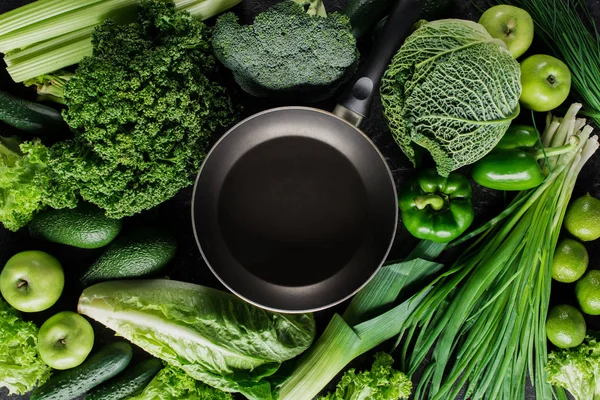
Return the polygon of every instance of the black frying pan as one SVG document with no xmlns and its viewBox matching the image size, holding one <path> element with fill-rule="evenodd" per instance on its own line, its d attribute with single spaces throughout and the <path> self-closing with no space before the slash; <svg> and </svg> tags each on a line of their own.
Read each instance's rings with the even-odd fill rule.
<svg viewBox="0 0 600 400">
<path fill-rule="evenodd" d="M 192 217 L 195 236 L 204 260 L 222 283 L 241 298 L 260 307 L 281 312 L 304 312 L 321 310 L 344 301 L 365 285 L 385 261 L 394 239 L 397 223 L 397 197 L 392 175 L 383 157 L 372 142 L 357 128 L 368 110 L 386 67 L 419 15 L 422 4 L 417 0 L 398 0 L 366 67 L 361 70 L 333 113 L 306 107 L 286 107 L 271 109 L 251 116 L 230 129 L 209 152 L 195 182 L 192 205 Z"/>
</svg>

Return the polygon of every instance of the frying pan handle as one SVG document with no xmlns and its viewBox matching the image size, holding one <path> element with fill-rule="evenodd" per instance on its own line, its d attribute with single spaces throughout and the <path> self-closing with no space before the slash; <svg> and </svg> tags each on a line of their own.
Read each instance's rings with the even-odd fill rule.
<svg viewBox="0 0 600 400">
<path fill-rule="evenodd" d="M 423 7 L 424 0 L 397 0 L 384 26 L 382 33 L 378 38 L 374 48 L 366 61 L 360 69 L 349 87 L 339 100 L 333 113 L 357 126 L 367 115 L 375 93 L 379 87 L 381 79 L 390 61 L 408 34 L 412 26 L 417 20 Z"/>
</svg>

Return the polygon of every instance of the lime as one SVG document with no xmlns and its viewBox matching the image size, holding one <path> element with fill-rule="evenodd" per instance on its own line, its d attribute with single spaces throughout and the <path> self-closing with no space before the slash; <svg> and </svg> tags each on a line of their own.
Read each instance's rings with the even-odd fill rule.
<svg viewBox="0 0 600 400">
<path fill-rule="evenodd" d="M 577 282 L 575 288 L 576 296 L 582 311 L 587 314 L 592 315 L 600 315 L 600 270 L 590 270 Z"/>
<path fill-rule="evenodd" d="M 588 266 L 589 258 L 587 250 L 583 244 L 573 239 L 564 239 L 559 242 L 555 251 L 552 266 L 552 276 L 556 281 L 566 283 L 576 282 L 585 272 Z"/>
<path fill-rule="evenodd" d="M 556 346 L 562 348 L 569 348 L 577 346 L 582 343 L 586 334 L 586 324 L 583 316 L 578 309 L 570 305 L 558 305 L 553 307 L 549 310 L 546 322 L 546 330 L 548 339 Z"/>
<path fill-rule="evenodd" d="M 568 232 L 582 241 L 591 241 L 600 238 L 600 201 L 588 193 L 572 202 L 568 207 L 565 216 L 564 225 Z"/>
</svg>

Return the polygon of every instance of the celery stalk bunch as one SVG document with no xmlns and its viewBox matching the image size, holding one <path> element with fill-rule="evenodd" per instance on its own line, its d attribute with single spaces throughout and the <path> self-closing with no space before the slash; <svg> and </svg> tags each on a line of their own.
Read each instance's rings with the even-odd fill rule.
<svg viewBox="0 0 600 400">
<path fill-rule="evenodd" d="M 533 381 L 538 399 L 552 399 L 552 388 L 548 383 L 544 368 L 548 359 L 545 325 L 551 289 L 551 264 L 565 212 L 579 173 L 598 147 L 597 136 L 590 137 L 592 130 L 585 120 L 576 117 L 582 104 L 574 103 L 562 119 L 548 115 L 541 141 L 544 147 L 572 144 L 573 151 L 542 161 L 548 177 L 538 188 L 519 193 L 506 211 L 480 229 L 450 245 L 455 245 L 481 234 L 460 257 L 447 273 L 436 282 L 405 323 L 396 345 L 401 345 L 406 371 L 413 375 L 429 353 L 431 357 L 415 391 L 415 399 L 454 399 L 460 390 L 466 388 L 466 398 L 515 400 L 524 398 L 527 378 Z"/>
<path fill-rule="evenodd" d="M 39 0 L 0 15 L 0 52 L 5 54 L 4 60 L 11 78 L 16 82 L 22 82 L 79 63 L 84 57 L 92 55 L 92 33 L 95 27 L 110 18 L 118 23 L 127 23 L 135 20 L 137 0 Z M 242 0 L 172 0 L 177 10 L 187 11 L 197 19 L 204 20 L 216 15 L 238 4 Z"/>
</svg>

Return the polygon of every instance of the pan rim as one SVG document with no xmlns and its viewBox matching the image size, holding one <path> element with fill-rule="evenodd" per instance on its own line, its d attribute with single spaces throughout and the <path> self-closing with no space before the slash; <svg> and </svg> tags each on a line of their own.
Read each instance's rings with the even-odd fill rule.
<svg viewBox="0 0 600 400">
<path fill-rule="evenodd" d="M 191 219 L 192 227 L 196 244 L 201 254 L 202 258 L 212 273 L 224 287 L 239 298 L 257 307 L 273 312 L 291 314 L 309 313 L 321 311 L 328 309 L 342 303 L 355 295 L 369 283 L 379 271 L 385 263 L 394 243 L 397 232 L 399 212 L 397 207 L 394 208 L 394 221 L 389 243 L 378 265 L 370 276 L 358 287 L 350 293 L 335 301 L 321 306 L 304 309 L 296 309 L 292 310 L 264 305 L 245 296 L 232 289 L 229 284 L 223 280 L 212 265 L 205 253 L 200 242 L 196 225 L 195 206 L 197 194 L 198 183 L 204 167 L 212 154 L 222 141 L 240 126 L 255 118 L 259 117 L 265 114 L 290 110 L 303 110 L 320 113 L 338 119 L 351 127 L 367 141 L 379 156 L 387 172 L 388 177 L 391 184 L 394 197 L 397 202 L 397 190 L 394 178 L 390 168 L 382 153 L 369 137 L 358 127 L 331 112 L 316 108 L 304 106 L 284 106 L 267 109 L 251 115 L 237 123 L 226 131 L 213 145 L 206 155 L 196 175 L 193 187 L 191 202 Z"/>
</svg>

